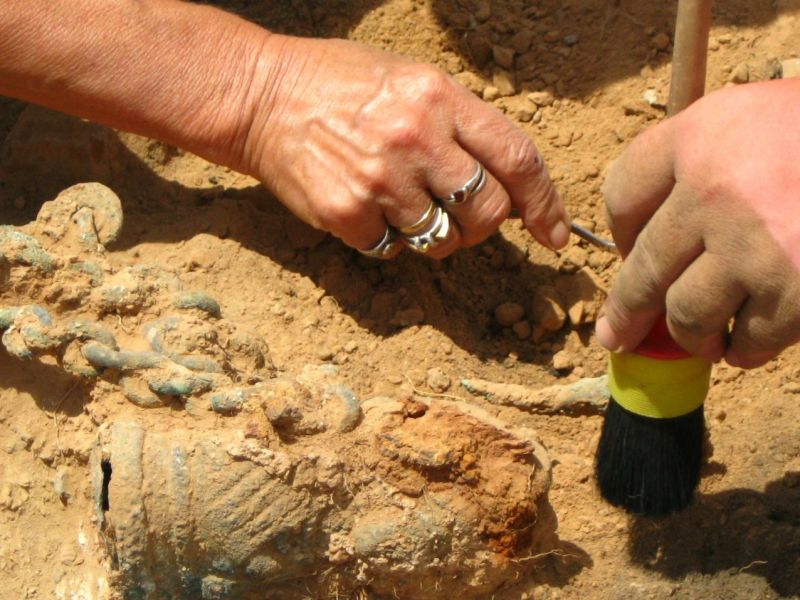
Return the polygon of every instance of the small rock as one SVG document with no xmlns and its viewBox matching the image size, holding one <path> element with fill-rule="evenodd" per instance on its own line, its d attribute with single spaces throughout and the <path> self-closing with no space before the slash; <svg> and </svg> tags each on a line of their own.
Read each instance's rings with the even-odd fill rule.
<svg viewBox="0 0 800 600">
<path fill-rule="evenodd" d="M 508 115 L 512 118 L 525 123 L 530 122 L 536 112 L 536 106 L 524 99 L 522 101 L 518 101 L 509 106 Z M 516 98 L 512 98 L 515 100 L 520 100 Z"/>
<path fill-rule="evenodd" d="M 559 291 L 566 302 L 568 315 L 574 327 L 594 322 L 606 295 L 605 287 L 599 277 L 589 267 L 583 267 L 575 274 L 561 278 L 557 285 Z"/>
<path fill-rule="evenodd" d="M 539 107 L 544 107 L 552 105 L 554 101 L 554 95 L 552 90 L 548 89 L 545 90 L 537 91 L 529 93 L 526 97 Z"/>
<path fill-rule="evenodd" d="M 454 76 L 457 82 L 472 92 L 477 95 L 481 95 L 483 91 L 485 84 L 482 78 L 470 71 L 462 71 Z"/>
<path fill-rule="evenodd" d="M 511 327 L 518 339 L 522 340 L 527 339 L 532 335 L 532 329 L 530 323 L 526 320 L 521 320 L 516 323 Z"/>
<path fill-rule="evenodd" d="M 792 58 L 781 61 L 781 77 L 785 79 L 795 77 L 800 77 L 800 58 Z"/>
<path fill-rule="evenodd" d="M 492 49 L 493 59 L 496 64 L 506 69 L 511 69 L 513 66 L 515 53 L 513 49 L 498 45 L 494 45 Z"/>
<path fill-rule="evenodd" d="M 452 384 L 451 379 L 441 368 L 435 367 L 428 370 L 426 381 L 428 388 L 437 393 L 442 393 L 448 390 Z"/>
<path fill-rule="evenodd" d="M 492 43 L 485 37 L 481 35 L 468 35 L 466 42 L 470 54 L 476 66 L 483 68 L 488 64 L 492 57 Z"/>
<path fill-rule="evenodd" d="M 563 38 L 564 43 L 568 46 L 572 46 L 576 44 L 577 44 L 578 40 L 579 39 L 577 35 L 573 34 L 569 34 Z"/>
<path fill-rule="evenodd" d="M 534 35 L 532 31 L 528 29 L 522 29 L 513 36 L 510 40 L 510 44 L 516 53 L 523 54 L 529 50 Z"/>
<path fill-rule="evenodd" d="M 423 386 L 426 383 L 427 375 L 425 372 L 420 369 L 410 369 L 406 374 L 406 375 L 413 385 L 418 388 Z"/>
<path fill-rule="evenodd" d="M 26 201 L 25 197 L 21 196 L 18 196 L 14 198 L 13 202 L 14 206 L 16 209 L 20 210 L 24 209 L 26 205 Z"/>
<path fill-rule="evenodd" d="M 652 41 L 653 45 L 656 49 L 661 51 L 665 50 L 669 47 L 670 43 L 670 36 L 664 32 L 660 32 L 654 36 Z"/>
<path fill-rule="evenodd" d="M 492 8 L 490 0 L 479 0 L 475 9 L 474 16 L 476 20 L 480 22 L 484 22 L 488 20 L 491 16 L 492 12 Z"/>
<path fill-rule="evenodd" d="M 546 332 L 552 332 L 560 330 L 563 326 L 566 320 L 566 312 L 561 304 L 557 290 L 550 286 L 543 286 L 538 288 L 534 296 L 532 306 L 533 317 L 540 327 Z"/>
<path fill-rule="evenodd" d="M 60 467 L 57 471 L 53 479 L 53 484 L 55 493 L 62 503 L 66 505 L 73 496 L 74 494 L 73 487 L 73 483 L 67 469 Z"/>
<path fill-rule="evenodd" d="M 320 348 L 317 352 L 317 356 L 320 360 L 325 361 L 331 360 L 336 354 L 336 349 L 326 348 Z"/>
<path fill-rule="evenodd" d="M 615 260 L 616 256 L 608 252 L 597 250 L 589 253 L 588 265 L 593 269 L 600 271 L 610 266 Z"/>
<path fill-rule="evenodd" d="M 573 245 L 559 257 L 558 267 L 560 271 L 567 273 L 574 273 L 586 265 L 588 260 L 589 254 L 586 249 L 578 245 Z"/>
<path fill-rule="evenodd" d="M 490 102 L 500 97 L 500 90 L 496 87 L 492 85 L 486 86 L 483 90 L 482 95 L 483 99 Z"/>
<path fill-rule="evenodd" d="M 501 96 L 510 96 L 516 94 L 516 87 L 513 76 L 510 72 L 503 69 L 497 69 L 493 74 L 492 83 L 498 90 Z"/>
<path fill-rule="evenodd" d="M 398 385 L 402 384 L 404 380 L 403 379 L 401 375 L 397 374 L 391 374 L 387 376 L 387 381 L 392 384 L 394 385 Z"/>
<path fill-rule="evenodd" d="M 567 371 L 573 369 L 574 363 L 572 356 L 565 350 L 561 350 L 554 355 L 552 360 L 553 368 L 559 371 Z"/>
<path fill-rule="evenodd" d="M 730 81 L 737 84 L 746 83 L 749 81 L 749 65 L 745 62 L 739 64 L 733 69 L 729 78 Z"/>
<path fill-rule="evenodd" d="M 559 40 L 562 36 L 560 30 L 556 29 L 553 29 L 546 32 L 544 36 L 544 40 L 551 43 Z"/>
<path fill-rule="evenodd" d="M 517 267 L 523 263 L 527 259 L 528 253 L 527 248 L 520 248 L 517 246 L 513 245 L 508 248 L 504 254 L 504 264 L 505 268 L 512 269 Z"/>
<path fill-rule="evenodd" d="M 642 96 L 645 102 L 649 105 L 658 108 L 664 108 L 666 105 L 664 101 L 660 98 L 658 92 L 654 89 L 650 88 L 644 91 Z"/>
<path fill-rule="evenodd" d="M 525 313 L 525 309 L 519 304 L 512 302 L 505 302 L 496 307 L 494 315 L 497 322 L 504 327 L 510 327 L 522 319 Z"/>
<path fill-rule="evenodd" d="M 800 394 L 800 382 L 789 382 L 783 385 L 783 391 L 791 394 Z"/>
</svg>

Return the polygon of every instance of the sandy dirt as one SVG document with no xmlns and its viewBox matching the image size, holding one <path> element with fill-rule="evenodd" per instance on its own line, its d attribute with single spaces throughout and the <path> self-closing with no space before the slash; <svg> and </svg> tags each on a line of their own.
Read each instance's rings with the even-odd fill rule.
<svg viewBox="0 0 800 600">
<path fill-rule="evenodd" d="M 539 560 L 519 561 L 516 580 L 485 596 L 501 599 L 702 598 L 800 598 L 800 428 L 797 403 L 800 392 L 800 348 L 792 349 L 763 368 L 748 372 L 717 364 L 705 410 L 712 448 L 696 502 L 685 512 L 657 522 L 634 518 L 604 504 L 595 488 L 591 468 L 602 417 L 590 410 L 556 414 L 500 404 L 466 390 L 462 379 L 519 385 L 531 390 L 603 375 L 607 356 L 592 337 L 592 324 L 603 293 L 618 266 L 614 257 L 576 241 L 559 255 L 540 247 L 512 220 L 487 242 L 438 262 L 405 253 L 391 263 L 375 263 L 299 222 L 252 180 L 162 144 L 3 100 L 0 104 L 0 224 L 23 225 L 34 220 L 42 205 L 72 184 L 99 180 L 121 198 L 126 221 L 104 258 L 116 271 L 140 264 L 160 265 L 178 274 L 186 287 L 205 290 L 220 302 L 223 318 L 267 341 L 270 367 L 277 376 L 295 376 L 308 365 L 336 365 L 339 379 L 362 403 L 378 396 L 411 403 L 416 396 L 463 402 L 483 408 L 490 419 L 537 432 L 554 465 L 548 499 L 557 518 L 558 554 L 545 570 Z M 438 65 L 517 122 L 538 143 L 573 218 L 607 236 L 599 190 L 604 169 L 633 136 L 664 117 L 675 3 L 646 1 L 399 0 L 255 2 L 242 0 L 217 3 L 269 28 L 301 35 L 348 37 Z M 86 386 L 54 364 L 20 360 L 0 351 L 0 599 L 114 597 L 114 589 L 97 592 L 109 560 L 96 550 L 95 509 L 89 468 L 99 425 L 144 411 L 163 428 L 215 429 L 220 419 L 172 406 L 143 409 L 114 394 Z M 708 89 L 781 76 L 781 63 L 800 54 L 800 4 L 795 0 L 734 0 L 717 5 L 710 43 Z M 42 292 L 29 284 L 1 290 L 2 305 Z M 133 332 L 141 325 L 134 314 L 117 313 L 114 328 Z M 298 588 L 296 598 L 335 596 Z M 380 597 L 367 586 L 357 591 L 360 597 Z M 70 309 L 54 300 L 49 307 L 56 313 Z M 16 280 L 0 269 L 0 285 Z"/>
</svg>

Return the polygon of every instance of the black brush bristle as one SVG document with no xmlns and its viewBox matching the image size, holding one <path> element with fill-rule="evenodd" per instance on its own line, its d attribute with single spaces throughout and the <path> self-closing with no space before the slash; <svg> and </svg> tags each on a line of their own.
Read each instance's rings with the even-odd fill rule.
<svg viewBox="0 0 800 600">
<path fill-rule="evenodd" d="M 633 413 L 620 406 L 612 397 L 607 407 L 596 457 L 596 474 L 601 494 L 609 502 L 634 514 L 646 516 L 662 516 L 684 509 L 691 501 L 699 481 L 703 457 L 705 429 L 703 406 L 685 415 L 670 419 L 644 417 Z"/>
</svg>

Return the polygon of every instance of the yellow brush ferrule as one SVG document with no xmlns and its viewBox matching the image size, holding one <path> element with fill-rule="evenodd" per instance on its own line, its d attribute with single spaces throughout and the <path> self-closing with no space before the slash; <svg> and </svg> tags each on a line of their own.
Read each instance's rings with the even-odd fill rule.
<svg viewBox="0 0 800 600">
<path fill-rule="evenodd" d="M 609 360 L 608 381 L 610 393 L 616 402 L 630 412 L 647 417 L 667 419 L 675 418 L 692 412 L 703 404 L 709 388 L 711 363 L 704 359 L 697 357 L 669 360 L 651 358 L 635 354 L 622 354 L 612 353 Z"/>
</svg>

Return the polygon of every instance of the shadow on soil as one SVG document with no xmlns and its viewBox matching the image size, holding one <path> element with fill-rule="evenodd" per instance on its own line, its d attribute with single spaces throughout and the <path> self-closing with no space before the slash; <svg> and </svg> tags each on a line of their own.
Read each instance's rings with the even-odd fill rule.
<svg viewBox="0 0 800 600">
<path fill-rule="evenodd" d="M 336 240 L 301 223 L 262 187 L 193 189 L 162 178 L 121 142 L 112 130 L 54 112 L 33 107 L 21 117 L 0 153 L 0 222 L 18 225 L 34 220 L 41 204 L 76 182 L 97 181 L 106 184 L 122 198 L 126 222 L 120 238 L 110 249 L 125 249 L 144 242 L 176 243 L 203 233 L 233 239 L 290 270 L 310 278 L 362 327 L 379 336 L 391 336 L 410 325 L 426 323 L 445 333 L 457 345 L 483 359 L 505 360 L 513 352 L 520 361 L 550 365 L 552 354 L 560 349 L 564 335 L 551 336 L 547 344 L 518 339 L 510 330 L 498 326 L 492 314 L 499 303 L 511 301 L 527 307 L 540 285 L 555 285 L 559 272 L 520 256 L 515 246 L 498 234 L 477 248 L 462 250 L 443 261 L 432 261 L 407 251 L 391 262 L 369 260 Z M 24 196 L 25 205 L 15 209 L 13 198 Z M 517 262 L 507 262 L 516 252 Z"/>
<path fill-rule="evenodd" d="M 780 597 L 798 597 L 800 593 L 800 488 L 800 472 L 789 472 L 781 479 L 769 483 L 763 492 L 746 489 L 735 489 L 715 494 L 699 496 L 694 505 L 680 514 L 658 521 L 644 519 L 636 520 L 632 528 L 629 547 L 632 560 L 647 569 L 659 572 L 668 577 L 678 579 L 694 573 L 711 575 L 722 572 L 743 572 L 762 577 Z"/>
</svg>

